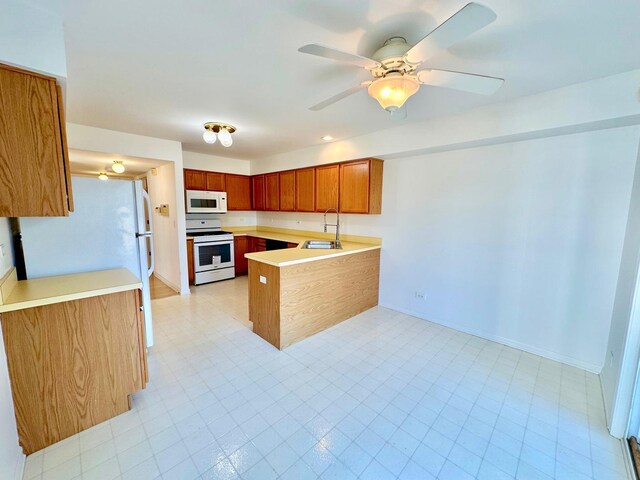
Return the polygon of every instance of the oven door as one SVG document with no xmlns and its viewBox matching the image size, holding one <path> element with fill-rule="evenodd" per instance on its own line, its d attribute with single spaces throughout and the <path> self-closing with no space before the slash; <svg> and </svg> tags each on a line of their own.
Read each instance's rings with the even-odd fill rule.
<svg viewBox="0 0 640 480">
<path fill-rule="evenodd" d="M 234 248 L 233 241 L 227 240 L 226 241 L 214 242 L 216 241 L 197 243 L 194 244 L 194 260 L 196 272 L 202 272 L 231 267 L 234 267 Z"/>
</svg>

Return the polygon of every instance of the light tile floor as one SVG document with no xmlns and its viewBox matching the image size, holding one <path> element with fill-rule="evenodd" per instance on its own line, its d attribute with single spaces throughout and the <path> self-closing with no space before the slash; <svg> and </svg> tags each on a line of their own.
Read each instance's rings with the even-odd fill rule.
<svg viewBox="0 0 640 480">
<path fill-rule="evenodd" d="M 149 356 L 151 382 L 146 390 L 135 395 L 129 412 L 28 457 L 24 479 L 62 479 L 234 479 L 257 480 L 282 479 L 442 480 L 561 479 L 626 479 L 620 443 L 607 434 L 598 376 L 383 308 L 378 307 L 280 352 L 249 331 L 245 278 L 194 288 L 192 296 L 177 296 L 153 301 L 156 343 Z"/>
</svg>

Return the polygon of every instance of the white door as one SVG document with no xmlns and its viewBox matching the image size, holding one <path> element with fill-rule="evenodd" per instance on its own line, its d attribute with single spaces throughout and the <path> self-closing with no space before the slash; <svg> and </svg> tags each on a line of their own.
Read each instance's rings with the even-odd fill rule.
<svg viewBox="0 0 640 480">
<path fill-rule="evenodd" d="M 151 211 L 151 204 L 149 196 L 143 188 L 141 181 L 137 180 L 134 183 L 135 189 L 137 220 L 137 231 L 136 235 L 138 244 L 141 278 L 143 286 L 142 291 L 142 306 L 144 314 L 145 324 L 146 341 L 147 347 L 151 347 L 154 343 L 153 338 L 153 329 L 149 278 L 154 269 L 153 236 L 153 227 Z M 147 230 L 146 219 L 150 222 Z"/>
</svg>

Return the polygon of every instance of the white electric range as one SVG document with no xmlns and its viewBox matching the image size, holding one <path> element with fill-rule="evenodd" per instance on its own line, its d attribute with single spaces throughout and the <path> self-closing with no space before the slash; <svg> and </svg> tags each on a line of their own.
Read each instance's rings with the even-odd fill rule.
<svg viewBox="0 0 640 480">
<path fill-rule="evenodd" d="M 194 249 L 195 285 L 235 278 L 234 246 L 233 233 L 221 230 L 221 221 L 210 219 L 186 219 L 186 234 L 194 238 Z"/>
</svg>

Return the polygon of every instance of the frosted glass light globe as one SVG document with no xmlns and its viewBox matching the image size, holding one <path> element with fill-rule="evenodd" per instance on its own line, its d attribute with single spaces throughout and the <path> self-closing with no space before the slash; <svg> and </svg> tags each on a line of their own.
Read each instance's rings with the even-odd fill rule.
<svg viewBox="0 0 640 480">
<path fill-rule="evenodd" d="M 203 135 L 203 139 L 206 143 L 211 144 L 215 143 L 217 138 L 215 133 L 211 130 L 206 129 Z"/>
<path fill-rule="evenodd" d="M 125 169 L 125 166 L 124 166 L 122 161 L 114 161 L 112 167 L 112 171 L 119 174 L 124 173 Z"/>
<path fill-rule="evenodd" d="M 233 141 L 232 137 L 230 133 L 227 129 L 223 128 L 222 128 L 218 134 L 220 141 L 220 142 L 224 147 L 228 147 L 232 145 Z"/>
</svg>

